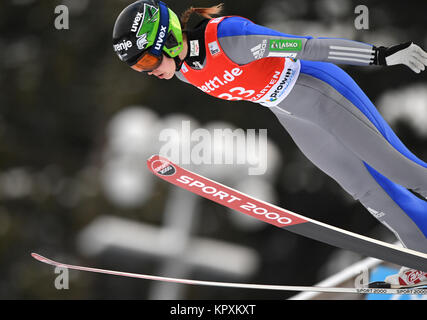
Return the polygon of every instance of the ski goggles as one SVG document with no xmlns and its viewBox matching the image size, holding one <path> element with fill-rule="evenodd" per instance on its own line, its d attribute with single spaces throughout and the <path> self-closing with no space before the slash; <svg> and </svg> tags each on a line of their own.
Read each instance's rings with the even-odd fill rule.
<svg viewBox="0 0 427 320">
<path fill-rule="evenodd" d="M 136 63 L 131 66 L 132 69 L 139 72 L 150 72 L 154 70 L 159 67 L 163 60 L 163 54 L 158 55 L 160 56 L 154 54 L 149 51 L 145 51 L 138 59 Z"/>
<path fill-rule="evenodd" d="M 160 20 L 159 25 L 157 32 L 156 39 L 153 46 L 143 53 L 131 67 L 135 70 L 139 72 L 149 72 L 155 70 L 161 63 L 163 59 L 163 48 L 166 42 L 168 36 L 169 24 L 169 14 L 167 6 L 163 2 L 159 1 Z"/>
</svg>

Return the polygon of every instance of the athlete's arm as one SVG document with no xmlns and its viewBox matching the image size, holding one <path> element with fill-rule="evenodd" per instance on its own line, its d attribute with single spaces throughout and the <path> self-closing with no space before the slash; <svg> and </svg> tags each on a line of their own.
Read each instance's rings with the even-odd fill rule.
<svg viewBox="0 0 427 320">
<path fill-rule="evenodd" d="M 373 64 L 375 59 L 375 47 L 369 44 L 343 39 L 319 38 L 315 38 L 307 36 L 299 36 L 291 35 L 276 31 L 253 23 L 244 18 L 236 17 L 230 17 L 221 22 L 218 29 L 218 37 L 221 45 L 228 57 L 238 64 L 246 64 L 258 59 L 268 57 L 289 57 L 302 60 L 321 61 L 330 62 L 340 64 L 365 65 Z"/>
<path fill-rule="evenodd" d="M 389 48 L 379 47 L 364 43 L 345 39 L 304 37 L 286 34 L 255 24 L 243 18 L 237 17 L 230 17 L 221 22 L 218 29 L 218 37 L 222 47 L 229 58 L 239 64 L 246 64 L 261 58 L 279 56 L 305 60 L 331 62 L 337 64 L 344 64 L 364 66 L 373 65 L 384 65 L 405 64 L 416 72 L 420 72 L 427 63 L 427 53 L 417 46 L 410 43 Z"/>
</svg>

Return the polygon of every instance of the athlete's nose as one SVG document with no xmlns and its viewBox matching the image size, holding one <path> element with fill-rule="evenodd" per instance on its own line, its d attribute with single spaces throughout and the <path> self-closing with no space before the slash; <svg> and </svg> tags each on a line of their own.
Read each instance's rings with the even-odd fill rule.
<svg viewBox="0 0 427 320">
<path fill-rule="evenodd" d="M 154 70 L 148 73 L 148 75 L 153 75 L 158 76 L 162 73 L 157 69 Z"/>
</svg>

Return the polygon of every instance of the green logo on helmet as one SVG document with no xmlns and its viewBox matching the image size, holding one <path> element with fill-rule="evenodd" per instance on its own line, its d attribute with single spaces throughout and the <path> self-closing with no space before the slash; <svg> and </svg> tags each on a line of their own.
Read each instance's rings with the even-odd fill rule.
<svg viewBox="0 0 427 320">
<path fill-rule="evenodd" d="M 158 10 L 159 12 L 158 8 L 148 4 L 144 4 L 144 11 L 142 21 L 142 23 L 139 28 L 137 36 L 140 37 L 144 34 L 149 32 L 153 30 L 154 29 L 154 25 L 157 21 L 159 17 Z"/>
<path fill-rule="evenodd" d="M 150 33 L 156 30 L 156 22 L 158 22 L 159 12 L 158 8 L 148 4 L 144 4 L 144 13 L 138 13 L 135 18 L 131 30 L 131 32 L 137 33 L 137 45 L 138 49 L 142 50 L 146 48 L 146 47 L 150 42 L 148 38 Z"/>
</svg>

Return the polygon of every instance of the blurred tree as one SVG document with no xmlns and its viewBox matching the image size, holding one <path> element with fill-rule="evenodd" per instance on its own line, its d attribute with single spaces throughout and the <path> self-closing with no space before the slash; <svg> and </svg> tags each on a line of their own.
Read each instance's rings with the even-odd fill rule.
<svg viewBox="0 0 427 320">
<path fill-rule="evenodd" d="M 164 197 L 157 195 L 152 203 L 136 210 L 123 211 L 111 205 L 99 190 L 96 168 L 101 164 L 100 151 L 103 145 L 106 124 L 114 113 L 129 105 L 139 104 L 155 109 L 161 116 L 177 112 L 188 114 L 203 123 L 215 120 L 224 120 L 242 128 L 268 128 L 269 137 L 279 145 L 287 164 L 295 162 L 302 163 L 305 170 L 322 182 L 323 187 L 314 193 L 303 189 L 293 193 L 286 186 L 287 176 L 284 165 L 280 174 L 284 178 L 276 186 L 284 207 L 357 232 L 369 233 L 380 226 L 365 210 L 344 196 L 338 186 L 304 159 L 269 110 L 246 102 L 233 104 L 212 98 L 175 79 L 169 82 L 143 76 L 129 69 L 116 58 L 112 50 L 111 33 L 116 16 L 130 1 L 13 0 L 0 2 L 0 175 L 0 258 L 0 298 L 108 298 L 119 292 L 123 298 L 144 298 L 142 287 L 145 283 L 103 278 L 104 286 L 90 281 L 94 277 L 78 274 L 69 292 L 57 292 L 53 287 L 53 273 L 32 261 L 28 254 L 31 249 L 44 248 L 51 254 L 74 253 L 75 234 L 99 213 L 109 213 L 143 219 L 141 212 L 154 212 L 163 206 Z M 264 1 L 226 0 L 224 14 L 244 16 L 260 24 L 276 23 L 272 19 L 283 19 L 327 27 L 342 26 L 353 28 L 355 6 L 362 3 L 370 9 L 370 29 L 354 31 L 355 40 L 376 39 L 380 42 L 386 33 L 399 42 L 412 40 L 426 47 L 426 1 L 347 1 L 344 10 L 336 10 L 339 1 L 284 1 L 274 0 Z M 265 255 L 263 271 L 254 280 L 262 282 L 309 284 L 317 280 L 317 272 L 335 249 L 270 228 L 256 234 L 243 234 L 225 225 L 216 237 L 253 246 Z M 413 74 L 402 67 L 368 69 L 348 67 L 346 69 L 374 101 L 386 90 L 410 84 L 426 83 L 426 76 Z M 283 298 L 286 294 L 203 288 L 191 290 L 190 296 L 208 298 Z M 13 198 L 7 191 L 5 180 L 15 168 L 21 168 L 22 175 L 30 185 L 28 193 Z M 59 3 L 70 7 L 70 30 L 58 30 L 54 28 L 55 8 Z M 169 1 L 171 8 L 180 13 L 189 6 L 211 6 L 220 1 L 185 1 Z M 418 152 L 427 141 L 405 136 L 404 142 Z M 205 210 L 218 211 L 218 207 L 206 204 Z M 92 190 L 84 193 L 85 186 Z M 291 249 L 285 249 L 291 243 Z"/>
</svg>

